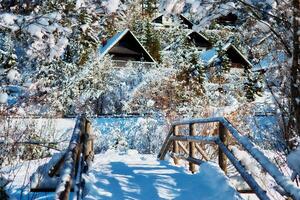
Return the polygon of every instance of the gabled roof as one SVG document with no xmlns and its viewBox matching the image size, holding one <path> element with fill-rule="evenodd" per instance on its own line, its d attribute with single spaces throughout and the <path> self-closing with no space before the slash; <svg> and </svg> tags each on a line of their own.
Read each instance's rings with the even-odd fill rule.
<svg viewBox="0 0 300 200">
<path fill-rule="evenodd" d="M 190 39 L 195 41 L 192 42 L 198 42 L 203 44 L 203 47 L 211 47 L 212 45 L 212 44 L 206 36 L 201 33 L 194 31 L 190 31 L 187 36 Z M 199 44 L 195 44 L 196 46 Z"/>
<path fill-rule="evenodd" d="M 182 20 L 183 24 L 184 24 L 188 26 L 188 29 L 192 29 L 194 24 L 184 16 L 181 14 L 180 13 L 179 18 Z"/>
<path fill-rule="evenodd" d="M 280 67 L 282 63 L 287 62 L 287 58 L 288 59 L 285 53 L 280 51 L 276 52 L 269 53 L 265 56 L 259 60 L 259 62 L 255 64 L 252 70 L 253 71 L 266 71 L 270 69 Z"/>
<path fill-rule="evenodd" d="M 241 64 L 253 67 L 252 63 L 236 48 L 233 44 L 229 42 L 222 47 L 222 50 L 226 52 L 226 53 L 230 60 L 237 59 L 239 60 Z M 203 52 L 200 54 L 200 58 L 204 63 L 204 64 L 208 66 L 212 64 L 219 56 L 216 48 L 212 48 L 207 51 Z"/>
<path fill-rule="evenodd" d="M 212 45 L 208 38 L 201 33 L 194 31 L 189 31 L 185 38 L 183 39 L 188 39 L 192 41 L 193 43 L 195 42 L 199 42 L 200 44 L 200 42 L 204 45 L 201 47 L 211 47 Z M 163 51 L 168 51 L 177 44 L 183 40 L 181 39 L 182 40 L 177 40 L 175 41 L 171 44 L 165 48 L 164 49 Z M 197 44 L 194 45 L 197 46 Z"/>
<path fill-rule="evenodd" d="M 231 12 L 226 15 L 222 16 L 221 16 L 218 18 L 216 20 L 217 23 L 227 25 L 233 25 L 237 22 L 238 18 L 239 17 L 235 14 Z"/>
<path fill-rule="evenodd" d="M 194 24 L 183 15 L 182 14 L 178 15 L 178 16 L 182 23 L 180 23 L 186 25 L 188 29 L 192 29 L 192 28 Z M 155 23 L 162 24 L 163 16 L 164 18 L 165 14 L 162 14 L 156 17 L 152 20 L 152 23 Z M 174 21 L 174 16 L 176 15 L 171 15 L 171 16 Z"/>
<path fill-rule="evenodd" d="M 155 61 L 152 57 L 139 41 L 133 33 L 128 29 L 125 30 L 120 32 L 119 32 L 113 36 L 113 37 L 108 40 L 107 40 L 106 44 L 101 46 L 99 49 L 100 59 L 108 53 L 118 53 L 122 52 L 129 55 L 136 55 L 136 51 L 138 51 L 143 54 L 144 58 L 146 62 L 155 62 Z M 118 46 L 116 45 L 126 37 L 130 37 L 132 39 L 131 44 L 135 42 L 136 49 L 133 50 L 126 48 Z"/>
</svg>

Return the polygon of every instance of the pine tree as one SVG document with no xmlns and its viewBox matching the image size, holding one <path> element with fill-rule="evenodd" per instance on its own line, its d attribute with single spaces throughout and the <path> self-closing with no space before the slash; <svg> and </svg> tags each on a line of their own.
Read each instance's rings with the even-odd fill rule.
<svg viewBox="0 0 300 200">
<path fill-rule="evenodd" d="M 145 46 L 147 50 L 148 50 L 150 54 L 157 62 L 161 62 L 160 48 L 160 42 L 158 34 L 156 33 L 151 24 L 149 20 L 146 22 L 145 33 Z"/>
<path fill-rule="evenodd" d="M 262 90 L 263 90 L 262 85 L 262 74 L 258 73 L 255 73 L 249 70 L 245 69 L 245 73 L 246 79 L 244 83 L 244 87 L 245 95 L 248 101 L 250 102 L 255 100 L 255 96 L 261 96 Z"/>
<path fill-rule="evenodd" d="M 214 65 L 214 66 L 216 69 L 216 75 L 220 82 L 222 82 L 224 78 L 224 74 L 228 72 L 229 72 L 230 68 L 230 61 L 227 55 L 226 56 L 226 52 L 223 48 L 223 46 L 221 42 L 218 42 L 216 48 L 218 57 L 215 62 Z"/>
<path fill-rule="evenodd" d="M 1 70 L 0 78 L 0 82 L 4 82 L 9 80 L 7 80 L 7 75 L 11 69 L 18 70 L 17 68 L 18 66 L 18 59 L 15 53 L 15 50 L 12 39 L 10 34 L 8 34 L 2 33 L 3 37 L 0 38 L 0 72 Z"/>
<path fill-rule="evenodd" d="M 144 15 L 145 15 L 151 18 L 154 15 L 157 8 L 156 9 L 157 0 L 142 0 L 143 8 Z"/>
<path fill-rule="evenodd" d="M 180 67 L 179 72 L 177 75 L 177 80 L 181 82 L 181 86 L 186 87 L 188 88 L 181 88 L 181 90 L 187 90 L 185 89 L 192 91 L 196 93 L 196 95 L 203 95 L 205 91 L 203 85 L 203 84 L 205 80 L 205 69 L 199 58 L 199 52 L 197 48 L 195 47 L 185 46 L 183 51 L 179 51 L 181 52 L 178 59 L 180 63 L 179 64 Z"/>
</svg>

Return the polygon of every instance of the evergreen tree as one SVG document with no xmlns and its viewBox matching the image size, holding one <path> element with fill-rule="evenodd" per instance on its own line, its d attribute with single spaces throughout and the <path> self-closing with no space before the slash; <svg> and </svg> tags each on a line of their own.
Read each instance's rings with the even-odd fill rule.
<svg viewBox="0 0 300 200">
<path fill-rule="evenodd" d="M 161 58 L 160 51 L 161 47 L 160 46 L 160 42 L 159 37 L 157 33 L 153 28 L 149 20 L 146 22 L 145 39 L 145 46 L 147 50 L 148 50 L 150 54 L 157 62 L 161 62 Z"/>
<path fill-rule="evenodd" d="M 142 0 L 143 8 L 144 15 L 146 15 L 151 18 L 155 14 L 157 7 L 156 9 L 157 0 Z"/>
<path fill-rule="evenodd" d="M 8 34 L 4 33 L 0 35 L 4 36 L 0 38 L 0 82 L 8 82 L 10 78 L 7 76 L 10 71 L 11 70 L 18 71 L 18 59 L 15 53 L 15 50 L 12 39 L 10 34 Z"/>
<path fill-rule="evenodd" d="M 179 59 L 178 57 L 179 62 L 180 60 L 179 67 L 180 65 L 179 72 L 177 75 L 177 80 L 180 81 L 182 86 L 188 88 L 179 88 L 182 90 L 190 90 L 196 92 L 196 95 L 202 95 L 205 91 L 203 85 L 203 84 L 205 80 L 205 69 L 199 58 L 199 52 L 196 47 L 191 47 L 187 48 L 183 51 L 182 50 Z"/>
<path fill-rule="evenodd" d="M 230 61 L 227 55 L 226 56 L 226 52 L 223 48 L 223 46 L 221 42 L 218 42 L 216 46 L 216 49 L 218 57 L 215 62 L 214 65 L 214 66 L 216 69 L 216 76 L 220 83 L 224 80 L 224 74 L 226 74 L 230 69 Z"/>
<path fill-rule="evenodd" d="M 260 73 L 255 73 L 249 70 L 245 69 L 245 73 L 246 79 L 244 85 L 245 95 L 248 101 L 250 101 L 250 102 L 255 100 L 255 95 L 260 96 L 261 96 L 262 92 L 262 74 Z"/>
</svg>

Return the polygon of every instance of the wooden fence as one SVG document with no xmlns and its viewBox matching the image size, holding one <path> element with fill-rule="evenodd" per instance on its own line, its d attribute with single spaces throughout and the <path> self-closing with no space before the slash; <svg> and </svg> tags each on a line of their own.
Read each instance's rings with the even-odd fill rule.
<svg viewBox="0 0 300 200">
<path fill-rule="evenodd" d="M 84 181 L 81 174 L 88 172 L 88 168 L 94 157 L 93 137 L 92 133 L 91 122 L 83 115 L 76 118 L 76 122 L 70 142 L 68 147 L 66 151 L 62 157 L 51 167 L 48 173 L 48 177 L 58 177 L 59 180 L 55 192 L 55 200 L 68 200 L 70 196 L 70 192 L 73 191 L 73 198 L 78 200 L 82 198 L 82 192 L 84 188 Z M 31 191 L 48 192 L 52 191 L 51 188 L 35 188 Z"/>
<path fill-rule="evenodd" d="M 274 164 L 245 136 L 242 136 L 232 124 L 224 117 L 215 118 L 196 119 L 174 122 L 171 127 L 171 128 L 159 153 L 158 158 L 163 161 L 168 151 L 173 158 L 176 165 L 179 159 L 183 159 L 189 162 L 189 169 L 193 174 L 196 170 L 194 165 L 199 165 L 205 161 L 196 158 L 196 152 L 202 155 L 203 160 L 209 160 L 209 158 L 205 151 L 201 147 L 198 143 L 215 144 L 218 146 L 218 162 L 221 169 L 226 173 L 227 171 L 227 159 L 228 159 L 254 192 L 261 200 L 268 200 L 270 199 L 266 192 L 261 187 L 235 156 L 228 148 L 228 138 L 231 137 L 235 139 L 237 143 L 245 149 L 262 167 L 269 175 L 273 177 L 277 184 L 284 190 L 285 196 L 291 197 L 295 200 L 300 200 L 300 188 L 296 187 L 290 179 L 290 178 L 284 176 Z M 198 124 L 207 124 L 210 123 L 218 123 L 218 135 L 210 136 L 197 135 L 195 125 Z M 179 126 L 188 126 L 189 135 L 183 135 L 179 133 Z M 189 148 L 187 149 L 183 142 L 187 142 Z M 179 154 L 180 150 L 186 154 Z"/>
</svg>

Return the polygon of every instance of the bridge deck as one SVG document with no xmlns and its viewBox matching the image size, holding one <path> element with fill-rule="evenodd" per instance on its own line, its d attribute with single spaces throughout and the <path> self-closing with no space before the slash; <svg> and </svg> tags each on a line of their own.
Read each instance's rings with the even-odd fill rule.
<svg viewBox="0 0 300 200">
<path fill-rule="evenodd" d="M 105 154 L 96 155 L 92 168 L 87 177 L 86 176 L 85 198 L 90 200 L 99 199 L 141 199 L 145 200 L 168 199 L 203 199 L 208 200 L 223 199 L 225 200 L 240 199 L 239 195 L 233 187 L 229 184 L 228 179 L 217 165 L 210 163 L 205 163 L 201 165 L 201 172 L 195 175 L 189 174 L 183 167 L 173 166 L 167 161 L 158 161 L 155 155 L 141 155 L 132 151 L 125 155 L 119 155 L 113 152 L 109 152 Z"/>
</svg>

